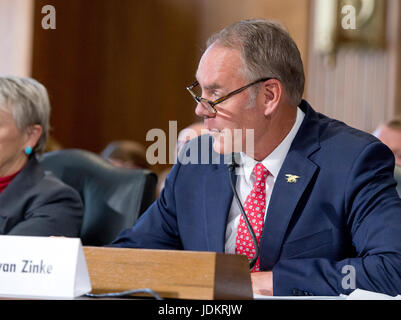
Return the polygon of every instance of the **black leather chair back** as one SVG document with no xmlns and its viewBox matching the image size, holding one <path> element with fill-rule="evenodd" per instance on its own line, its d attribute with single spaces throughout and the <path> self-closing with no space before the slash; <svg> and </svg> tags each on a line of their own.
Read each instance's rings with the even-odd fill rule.
<svg viewBox="0 0 401 320">
<path fill-rule="evenodd" d="M 44 169 L 52 172 L 65 183 L 77 190 L 80 194 L 84 204 L 84 214 L 80 237 L 83 245 L 99 246 L 108 244 L 124 229 L 132 227 L 138 218 L 154 200 L 156 191 L 157 175 L 148 170 L 116 168 L 96 154 L 87 151 L 76 149 L 65 149 L 46 153 L 42 156 L 40 161 Z"/>
</svg>

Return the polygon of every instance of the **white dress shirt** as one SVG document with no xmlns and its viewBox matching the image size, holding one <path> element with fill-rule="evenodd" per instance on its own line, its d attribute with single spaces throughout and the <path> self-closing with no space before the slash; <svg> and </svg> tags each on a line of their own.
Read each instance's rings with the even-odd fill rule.
<svg viewBox="0 0 401 320">
<path fill-rule="evenodd" d="M 304 112 L 298 107 L 297 112 L 296 120 L 291 130 L 281 143 L 261 162 L 270 173 L 266 180 L 266 207 L 267 209 L 276 179 L 293 141 L 305 116 Z M 241 161 L 242 165 L 236 171 L 237 175 L 236 188 L 237 192 L 242 204 L 245 202 L 246 198 L 252 189 L 255 179 L 253 172 L 253 168 L 258 162 L 244 153 L 241 153 Z M 237 229 L 240 220 L 241 212 L 236 201 L 235 196 L 233 198 L 227 222 L 225 241 L 225 253 L 235 253 Z"/>
</svg>

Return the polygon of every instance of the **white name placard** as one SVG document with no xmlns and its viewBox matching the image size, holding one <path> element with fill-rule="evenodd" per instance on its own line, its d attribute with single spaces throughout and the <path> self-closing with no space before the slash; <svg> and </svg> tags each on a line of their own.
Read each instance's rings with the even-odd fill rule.
<svg viewBox="0 0 401 320">
<path fill-rule="evenodd" d="M 19 297 L 64 298 L 72 298 L 80 296 L 91 291 L 91 286 L 86 263 L 80 239 L 76 238 L 29 237 L 23 236 L 0 236 L 0 295 L 10 297 Z"/>
</svg>

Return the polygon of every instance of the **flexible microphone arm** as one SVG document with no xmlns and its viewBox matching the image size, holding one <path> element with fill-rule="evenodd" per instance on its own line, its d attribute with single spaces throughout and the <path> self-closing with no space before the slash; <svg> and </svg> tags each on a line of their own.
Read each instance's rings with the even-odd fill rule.
<svg viewBox="0 0 401 320">
<path fill-rule="evenodd" d="M 254 257 L 250 260 L 249 265 L 250 265 L 250 269 L 252 269 L 256 263 L 257 260 L 259 255 L 259 246 L 253 229 L 247 217 L 243 207 L 240 200 L 233 181 L 234 181 L 235 168 L 239 166 L 235 161 L 234 153 L 232 153 L 232 162 L 228 166 L 230 174 L 230 183 L 236 200 L 247 227 L 250 233 L 253 243 L 254 243 L 255 251 Z"/>
</svg>

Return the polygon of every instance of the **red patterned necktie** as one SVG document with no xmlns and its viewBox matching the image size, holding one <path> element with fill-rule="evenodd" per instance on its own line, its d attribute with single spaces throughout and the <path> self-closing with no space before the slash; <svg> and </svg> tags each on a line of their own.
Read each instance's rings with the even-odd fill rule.
<svg viewBox="0 0 401 320">
<path fill-rule="evenodd" d="M 264 218 L 266 206 L 266 187 L 265 182 L 269 172 L 260 162 L 254 166 L 253 172 L 256 178 L 253 188 L 247 197 L 243 207 L 249 221 L 254 231 L 258 244 L 261 236 L 264 223 Z M 250 261 L 254 257 L 255 249 L 251 236 L 244 219 L 241 214 L 237 231 L 236 242 L 236 254 L 246 255 Z M 258 258 L 255 265 L 251 271 L 252 272 L 256 272 L 260 271 L 259 262 L 259 258 Z"/>
</svg>

